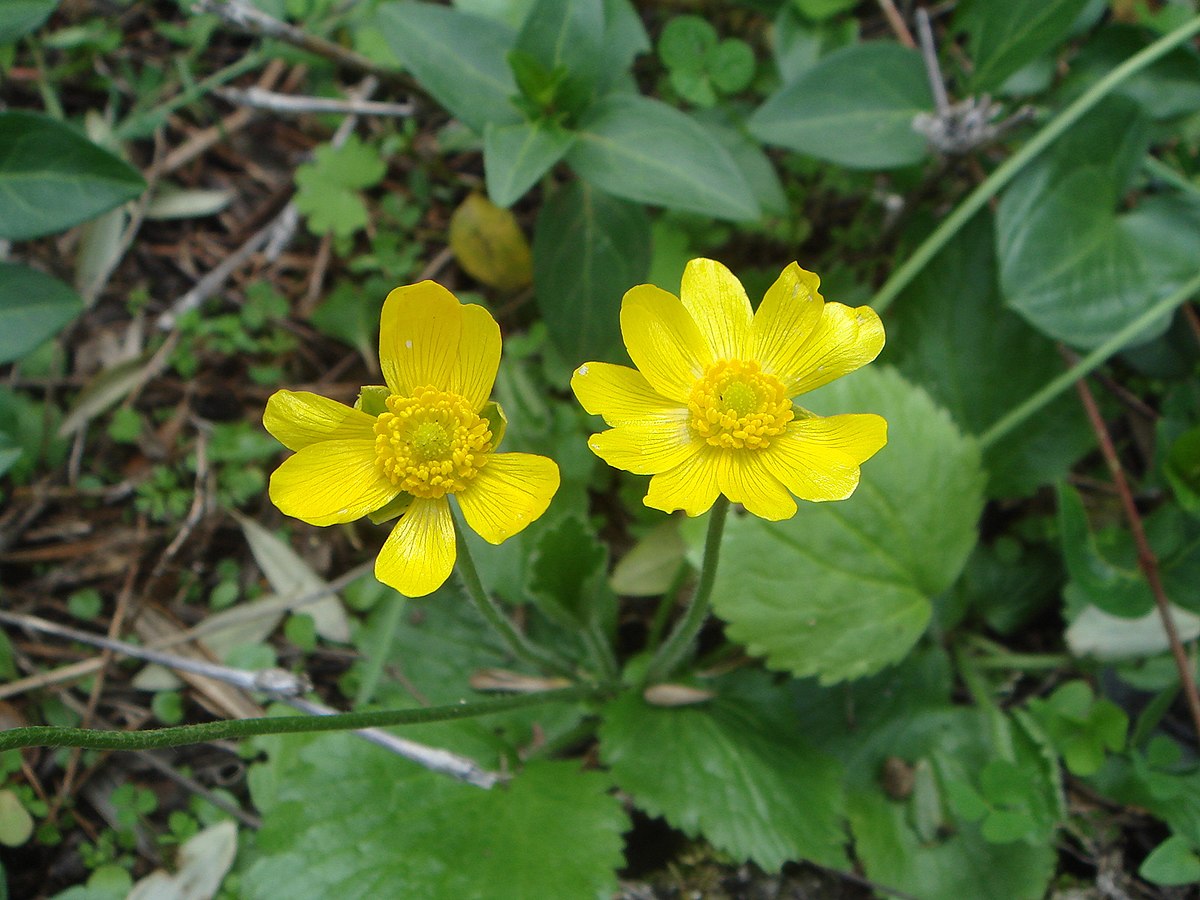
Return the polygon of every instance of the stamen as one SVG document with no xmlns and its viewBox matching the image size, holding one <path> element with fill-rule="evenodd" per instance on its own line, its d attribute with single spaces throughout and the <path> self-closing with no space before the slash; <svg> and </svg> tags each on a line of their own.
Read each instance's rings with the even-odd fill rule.
<svg viewBox="0 0 1200 900">
<path fill-rule="evenodd" d="M 692 391 L 689 401 L 692 431 L 712 445 L 732 449 L 761 449 L 770 445 L 770 439 L 782 433 L 794 416 L 791 403 L 781 382 L 773 376 L 762 372 L 755 361 L 723 360 L 711 365 Z"/>
</svg>

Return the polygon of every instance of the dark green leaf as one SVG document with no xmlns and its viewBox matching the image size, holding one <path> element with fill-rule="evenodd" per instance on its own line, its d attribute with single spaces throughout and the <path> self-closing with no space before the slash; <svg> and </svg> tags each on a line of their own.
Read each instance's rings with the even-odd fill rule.
<svg viewBox="0 0 1200 900">
<path fill-rule="evenodd" d="M 1105 612 L 1125 618 L 1135 618 L 1145 614 L 1154 608 L 1154 601 L 1143 575 L 1132 560 L 1123 565 L 1116 565 L 1102 555 L 1088 526 L 1086 511 L 1078 491 L 1066 484 L 1060 484 L 1058 492 L 1059 511 L 1058 516 L 1059 530 L 1066 567 L 1072 583 L 1085 599 Z"/>
<path fill-rule="evenodd" d="M 551 338 L 566 360 L 613 358 L 619 346 L 618 311 L 621 295 L 646 277 L 650 253 L 650 227 L 643 209 L 611 197 L 585 184 L 574 182 L 559 189 L 544 205 L 538 217 L 534 239 L 534 282 L 536 299 Z"/>
<path fill-rule="evenodd" d="M 1088 0 L 1014 0 L 1001 4 L 986 0 L 973 0 L 960 6 L 954 21 L 955 27 L 968 33 L 968 44 L 974 65 L 971 83 L 973 91 L 986 91 L 998 89 L 1010 76 L 1029 62 L 1056 46 L 1066 38 L 1074 22 L 1087 4 Z"/>
<path fill-rule="evenodd" d="M 539 536 L 528 564 L 529 576 L 528 594 L 548 617 L 565 627 L 577 629 L 591 622 L 598 622 L 607 627 L 613 623 L 615 612 L 615 599 L 605 579 L 608 557 L 607 550 L 578 516 L 570 514 Z"/>
<path fill-rule="evenodd" d="M 599 751 L 622 789 L 632 794 L 638 806 L 652 815 L 660 815 L 691 836 L 703 835 L 716 847 L 740 860 L 749 859 L 771 872 L 788 860 L 806 858 L 828 865 L 845 865 L 838 763 L 833 758 L 813 749 L 804 736 L 808 729 L 791 713 L 787 692 L 774 688 L 762 673 L 748 672 L 716 682 L 717 698 L 701 705 L 667 708 L 651 706 L 635 693 L 628 693 L 604 708 Z"/>
<path fill-rule="evenodd" d="M 59 0 L 6 0 L 0 7 L 0 45 L 10 44 L 26 34 L 40 27 L 57 7 Z"/>
<path fill-rule="evenodd" d="M 889 324 L 889 348 L 892 360 L 905 375 L 926 387 L 968 433 L 979 434 L 1061 372 L 1062 362 L 1052 342 L 1002 306 L 990 214 L 978 215 L 930 262 L 904 293 Z M 998 497 L 1025 495 L 1064 476 L 1071 465 L 1094 445 L 1094 438 L 1075 396 L 1065 395 L 1032 420 L 985 451 L 984 463 L 989 475 L 988 493 Z"/>
<path fill-rule="evenodd" d="M 144 179 L 131 166 L 95 144 L 69 126 L 47 116 L 27 111 L 0 112 L 0 239 L 23 240 L 60 231 L 97 216 L 139 195 L 145 187 Z"/>
<path fill-rule="evenodd" d="M 616 888 L 615 868 L 621 864 L 621 833 L 628 823 L 617 799 L 609 795 L 608 777 L 598 772 L 581 772 L 574 762 L 535 762 L 516 775 L 508 786 L 485 791 L 424 770 L 352 734 L 336 734 L 305 742 L 283 741 L 252 780 L 255 801 L 265 818 L 254 857 L 240 884 L 247 898 L 310 897 L 418 897 L 442 900 L 469 898 L 593 897 L 611 894 Z"/>
<path fill-rule="evenodd" d="M 757 219 L 760 209 L 749 186 L 726 150 L 689 116 L 659 101 L 633 95 L 614 95 L 597 102 L 580 126 L 578 139 L 567 155 L 567 161 L 586 180 L 613 195 L 637 201 L 733 220 Z"/>
<path fill-rule="evenodd" d="M 489 124 L 484 129 L 484 156 L 486 180 L 489 198 L 498 206 L 507 207 L 516 201 L 544 174 L 568 152 L 574 140 L 574 133 L 544 122 L 523 122 L 504 126 Z"/>
<path fill-rule="evenodd" d="M 817 24 L 802 18 L 791 4 L 785 4 L 775 22 L 773 48 L 775 64 L 783 84 L 790 84 L 818 63 L 823 57 L 836 50 L 855 43 L 858 37 L 858 23 L 856 19 L 850 18 Z"/>
<path fill-rule="evenodd" d="M 521 118 L 509 99 L 516 94 L 516 87 L 506 57 L 517 38 L 512 31 L 497 21 L 422 2 L 404 2 L 385 5 L 379 11 L 379 25 L 396 55 L 437 101 L 476 132 L 482 132 L 488 123 L 500 125 L 518 122 Z"/>
<path fill-rule="evenodd" d="M 892 43 L 872 42 L 847 47 L 826 57 L 795 80 L 770 96 L 749 120 L 750 131 L 761 140 L 849 167 L 868 169 L 901 167 L 920 162 L 927 154 L 926 140 L 911 127 L 915 116 L 932 108 L 933 102 L 920 54 Z"/>
<path fill-rule="evenodd" d="M 1132 212 L 1117 213 L 1132 173 L 1143 157 L 1149 137 L 1148 124 L 1133 101 L 1114 96 L 1105 101 L 1012 183 L 1000 202 L 997 218 L 997 243 L 1002 287 L 1006 302 L 1045 334 L 1078 347 L 1095 347 L 1194 274 L 1194 260 L 1200 256 L 1200 201 L 1181 195 L 1158 195 L 1146 198 Z M 1163 332 L 1171 320 L 1167 317 L 1143 336 L 1147 340 Z"/>
<path fill-rule="evenodd" d="M 903 658 L 924 630 L 931 614 L 931 600 L 953 584 L 975 543 L 984 480 L 977 447 L 925 393 L 889 369 L 875 367 L 839 380 L 802 400 L 822 413 L 869 412 L 883 415 L 889 423 L 889 445 L 863 466 L 861 485 L 848 501 L 802 505 L 794 519 L 770 523 L 748 515 L 729 521 L 713 596 L 714 609 L 728 623 L 727 634 L 774 668 L 788 669 L 798 676 L 818 675 L 823 684 L 866 675 Z"/>
<path fill-rule="evenodd" d="M 42 342 L 54 336 L 83 309 L 83 303 L 76 293 L 67 285 L 41 272 L 25 266 L 0 262 L 0 364 L 17 360 L 36 349 Z"/>
<path fill-rule="evenodd" d="M 550 71 L 560 67 L 591 86 L 599 79 L 603 68 L 605 12 L 601 0 L 536 0 L 516 40 L 516 49 L 530 54 Z"/>
</svg>

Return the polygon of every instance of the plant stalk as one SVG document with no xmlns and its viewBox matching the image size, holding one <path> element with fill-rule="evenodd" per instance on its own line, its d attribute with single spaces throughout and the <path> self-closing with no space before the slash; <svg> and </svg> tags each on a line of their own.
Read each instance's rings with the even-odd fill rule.
<svg viewBox="0 0 1200 900">
<path fill-rule="evenodd" d="M 323 716 L 296 716 L 249 718 L 130 732 L 48 726 L 27 726 L 0 731 L 0 752 L 23 747 L 77 747 L 102 750 L 149 750 L 211 741 L 243 738 L 257 735 L 352 730 L 385 727 L 462 719 L 542 704 L 574 701 L 598 695 L 599 689 L 587 686 L 576 686 L 545 692 L 510 696 L 470 703 L 462 703 L 433 707 L 346 713 Z"/>
<path fill-rule="evenodd" d="M 721 542 L 729 508 L 729 500 L 723 495 L 719 495 L 711 510 L 700 577 L 695 591 L 683 616 L 669 636 L 656 653 L 648 669 L 646 679 L 650 683 L 658 682 L 670 676 L 690 650 L 709 613 L 709 600 L 715 580 Z"/>
</svg>

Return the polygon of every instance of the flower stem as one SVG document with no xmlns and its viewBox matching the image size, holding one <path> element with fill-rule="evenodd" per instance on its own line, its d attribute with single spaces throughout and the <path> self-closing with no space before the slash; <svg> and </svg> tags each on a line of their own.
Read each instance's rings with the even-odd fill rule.
<svg viewBox="0 0 1200 900">
<path fill-rule="evenodd" d="M 653 683 L 665 679 L 676 669 L 692 646 L 709 613 L 709 600 L 715 580 L 721 542 L 730 502 L 724 495 L 719 495 L 711 510 L 700 577 L 695 591 L 683 616 L 669 636 L 656 653 L 647 671 L 647 682 Z"/>
<path fill-rule="evenodd" d="M 1018 151 L 1001 165 L 958 205 L 891 276 L 875 295 L 870 305 L 881 314 L 922 269 L 963 226 L 1024 167 L 1094 106 L 1123 82 L 1200 32 L 1200 15 L 1189 20 L 1130 57 L 1099 80 L 1048 123 Z"/>
<path fill-rule="evenodd" d="M 0 731 L 0 752 L 23 747 L 77 747 L 102 750 L 147 750 L 219 740 L 243 738 L 257 735 L 363 729 L 462 719 L 546 703 L 569 702 L 587 698 L 599 694 L 597 687 L 576 686 L 547 692 L 516 695 L 470 703 L 462 703 L 433 707 L 348 713 L 323 716 L 297 716 L 249 718 L 130 732 L 48 726 L 19 727 Z"/>
<path fill-rule="evenodd" d="M 455 569 L 468 596 L 480 613 L 506 644 L 513 655 L 540 669 L 574 679 L 575 674 L 569 665 L 535 644 L 519 631 L 508 616 L 484 588 L 470 553 L 464 533 L 457 517 L 452 517 L 456 536 L 457 550 Z"/>
</svg>

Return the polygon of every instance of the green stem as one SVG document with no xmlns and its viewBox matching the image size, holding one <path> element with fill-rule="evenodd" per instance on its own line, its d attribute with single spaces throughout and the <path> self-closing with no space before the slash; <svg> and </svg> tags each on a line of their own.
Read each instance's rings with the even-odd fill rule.
<svg viewBox="0 0 1200 900">
<path fill-rule="evenodd" d="M 681 562 L 676 573 L 667 590 L 662 597 L 655 611 L 646 639 L 646 647 L 652 649 L 657 648 L 660 642 L 671 612 L 675 608 L 680 592 L 690 577 L 690 568 L 686 562 Z"/>
<path fill-rule="evenodd" d="M 102 750 L 147 750 L 220 740 L 243 738 L 256 735 L 328 731 L 397 726 L 467 718 L 547 703 L 569 702 L 596 696 L 599 692 L 593 687 L 577 686 L 547 692 L 516 695 L 470 703 L 461 703 L 435 707 L 348 713 L 325 716 L 296 716 L 251 718 L 130 732 L 48 726 L 19 727 L 0 731 L 0 752 L 23 747 L 77 747 Z"/>
<path fill-rule="evenodd" d="M 1193 181 L 1173 167 L 1151 155 L 1147 155 L 1143 160 L 1142 166 L 1145 173 L 1154 179 L 1168 184 L 1181 191 L 1192 194 L 1194 196 L 1200 194 L 1200 185 Z"/>
<path fill-rule="evenodd" d="M 710 513 L 703 561 L 698 585 L 683 616 L 672 632 L 656 653 L 647 671 L 647 681 L 651 683 L 660 681 L 671 675 L 691 648 L 709 613 L 709 600 L 715 580 L 722 537 L 729 507 L 729 500 L 723 495 L 719 495 Z"/>
<path fill-rule="evenodd" d="M 532 642 L 516 628 L 512 621 L 485 589 L 481 581 L 469 550 L 464 532 L 456 516 L 453 519 L 457 548 L 456 571 L 467 594 L 479 612 L 502 639 L 514 655 L 539 669 L 574 679 L 574 673 L 568 665 Z"/>
<path fill-rule="evenodd" d="M 611 641 L 598 622 L 590 619 L 584 630 L 584 638 L 594 659 L 598 666 L 601 680 L 608 682 L 615 681 L 619 674 L 619 667 Z"/>
<path fill-rule="evenodd" d="M 1136 319 L 1117 332 L 1061 374 L 1042 387 L 1037 393 L 1002 417 L 978 437 L 981 447 L 987 449 L 1068 389 L 1077 381 L 1095 370 L 1111 356 L 1138 338 L 1156 321 L 1168 315 L 1190 298 L 1200 292 L 1200 272 L 1177 290 L 1149 308 Z"/>
<path fill-rule="evenodd" d="M 1003 163 L 968 196 L 889 278 L 872 299 L 871 306 L 882 313 L 923 268 L 960 229 L 1025 166 L 1101 100 L 1127 79 L 1200 32 L 1200 15 L 1170 32 L 1132 56 L 1099 80 L 1048 123 L 1017 152 Z"/>
</svg>

